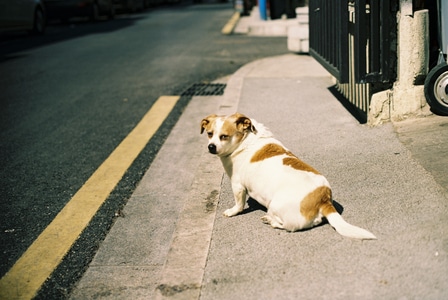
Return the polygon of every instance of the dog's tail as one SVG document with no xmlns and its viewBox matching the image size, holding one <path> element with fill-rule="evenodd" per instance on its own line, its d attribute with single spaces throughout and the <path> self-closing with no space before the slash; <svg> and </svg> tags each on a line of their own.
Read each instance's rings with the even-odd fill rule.
<svg viewBox="0 0 448 300">
<path fill-rule="evenodd" d="M 378 239 L 372 233 L 366 230 L 356 226 L 350 224 L 346 222 L 338 212 L 333 212 L 325 216 L 328 221 L 332 227 L 334 227 L 337 232 L 342 235 L 347 237 L 359 239 Z"/>
</svg>

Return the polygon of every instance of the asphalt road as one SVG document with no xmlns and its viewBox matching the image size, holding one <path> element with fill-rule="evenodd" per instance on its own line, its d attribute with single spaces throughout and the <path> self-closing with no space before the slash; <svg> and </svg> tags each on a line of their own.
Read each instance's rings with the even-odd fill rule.
<svg viewBox="0 0 448 300">
<path fill-rule="evenodd" d="M 118 16 L 115 20 L 93 23 L 78 21 L 68 24 L 54 24 L 49 27 L 45 36 L 29 37 L 18 32 L 0 35 L 0 227 L 0 276 L 4 275 L 92 174 L 135 126 L 161 95 L 179 95 L 194 83 L 209 82 L 232 73 L 245 64 L 258 58 L 287 53 L 285 38 L 260 38 L 234 35 L 222 36 L 221 29 L 234 12 L 230 3 L 193 4 L 186 1 L 181 4 L 154 8 L 137 14 Z M 59 279 L 47 282 L 45 289 L 55 292 L 54 297 L 60 297 L 81 274 L 152 160 L 190 99 L 183 97 L 111 194 L 59 268 Z"/>
</svg>

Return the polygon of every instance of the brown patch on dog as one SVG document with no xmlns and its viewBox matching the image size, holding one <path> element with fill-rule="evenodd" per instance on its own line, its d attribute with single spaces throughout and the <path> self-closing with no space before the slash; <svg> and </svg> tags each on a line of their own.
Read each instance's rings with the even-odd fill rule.
<svg viewBox="0 0 448 300">
<path fill-rule="evenodd" d="M 291 152 L 287 150 L 280 145 L 271 143 L 264 146 L 254 154 L 250 161 L 252 163 L 258 162 L 275 156 L 282 155 L 287 155 L 288 157 L 283 158 L 283 164 L 291 167 L 295 169 L 310 172 L 317 174 L 321 174 L 319 172 L 309 165 L 299 159 Z"/>
<path fill-rule="evenodd" d="M 232 116 L 237 117 L 236 124 L 237 129 L 240 131 L 248 131 L 252 132 L 257 133 L 257 131 L 255 127 L 253 125 L 251 119 L 241 114 L 237 113 Z"/>
<path fill-rule="evenodd" d="M 256 130 L 252 123 L 251 119 L 242 114 L 237 112 L 227 117 L 224 122 L 224 126 L 228 125 L 229 126 L 233 126 L 237 129 L 236 130 L 241 132 L 248 131 L 255 132 L 256 134 Z"/>
<path fill-rule="evenodd" d="M 295 169 L 304 171 L 311 172 L 316 174 L 320 174 L 319 172 L 309 165 L 294 156 L 288 156 L 283 159 L 283 164 L 291 167 Z"/>
<path fill-rule="evenodd" d="M 220 135 L 223 135 L 228 137 L 232 137 L 236 143 L 239 143 L 244 136 L 242 132 L 238 130 L 235 118 L 231 117 L 230 117 L 226 119 L 225 119 L 221 129 L 220 131 Z"/>
<path fill-rule="evenodd" d="M 227 135 L 232 136 L 234 132 L 238 131 L 237 128 L 235 120 L 227 118 L 228 119 L 225 119 L 221 129 L 221 132 L 219 133 Z"/>
<path fill-rule="evenodd" d="M 208 116 L 201 121 L 201 135 L 210 125 L 211 127 L 212 122 L 215 121 L 218 116 L 215 114 L 213 114 Z"/>
<path fill-rule="evenodd" d="M 292 152 L 287 150 L 280 145 L 271 143 L 272 144 L 267 144 L 255 153 L 251 159 L 250 163 L 258 162 L 275 156 L 282 155 L 287 155 L 288 157 L 283 158 L 283 164 L 291 167 L 295 169 L 310 172 L 317 174 L 321 174 L 319 172 L 309 165 L 297 158 Z"/>
<path fill-rule="evenodd" d="M 280 145 L 276 144 L 266 144 L 253 155 L 250 162 L 253 163 L 258 162 L 271 157 L 291 153 L 285 149 Z"/>
<path fill-rule="evenodd" d="M 337 212 L 332 203 L 332 193 L 330 188 L 326 186 L 322 186 L 317 188 L 313 191 L 308 194 L 302 201 L 300 205 L 300 211 L 303 216 L 308 220 L 312 220 L 317 216 L 320 211 L 324 217 L 332 213 Z"/>
</svg>

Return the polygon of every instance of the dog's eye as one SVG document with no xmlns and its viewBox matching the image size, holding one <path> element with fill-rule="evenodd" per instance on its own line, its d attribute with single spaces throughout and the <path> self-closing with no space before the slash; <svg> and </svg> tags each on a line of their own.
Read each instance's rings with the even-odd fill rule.
<svg viewBox="0 0 448 300">
<path fill-rule="evenodd" d="M 228 140 L 229 136 L 227 135 L 221 135 L 220 138 L 220 140 Z"/>
<path fill-rule="evenodd" d="M 207 132 L 208 137 L 211 138 L 212 138 L 213 134 L 213 132 Z"/>
</svg>

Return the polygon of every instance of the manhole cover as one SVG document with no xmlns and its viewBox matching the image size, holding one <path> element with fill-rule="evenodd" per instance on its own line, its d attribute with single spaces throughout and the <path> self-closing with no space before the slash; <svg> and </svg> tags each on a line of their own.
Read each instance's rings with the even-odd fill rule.
<svg viewBox="0 0 448 300">
<path fill-rule="evenodd" d="M 192 86 L 182 93 L 182 96 L 202 96 L 219 95 L 223 95 L 226 84 L 222 84 L 216 83 L 214 84 L 210 83 L 206 84 L 202 83 L 197 83 L 192 85 Z"/>
</svg>

